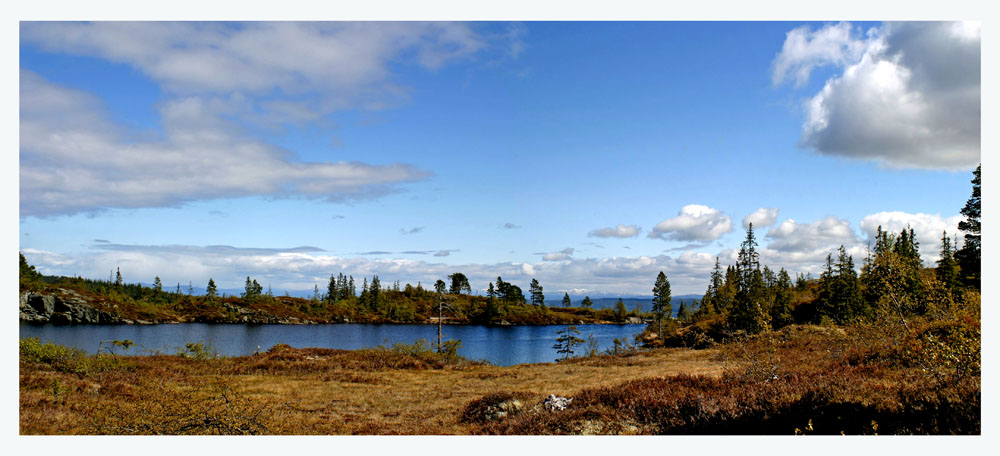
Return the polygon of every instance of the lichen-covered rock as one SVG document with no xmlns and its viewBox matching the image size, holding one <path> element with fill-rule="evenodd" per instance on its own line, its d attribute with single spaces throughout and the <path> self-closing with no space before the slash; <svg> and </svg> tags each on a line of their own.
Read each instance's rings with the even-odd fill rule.
<svg viewBox="0 0 1000 456">
<path fill-rule="evenodd" d="M 561 411 L 566 409 L 568 405 L 572 402 L 573 398 L 557 396 L 555 394 L 551 394 L 543 401 L 543 405 L 547 410 L 554 411 Z"/>
</svg>

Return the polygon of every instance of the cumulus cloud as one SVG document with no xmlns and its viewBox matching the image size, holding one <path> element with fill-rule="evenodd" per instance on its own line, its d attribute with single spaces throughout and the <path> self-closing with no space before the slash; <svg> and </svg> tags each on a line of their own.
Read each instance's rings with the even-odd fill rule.
<svg viewBox="0 0 1000 456">
<path fill-rule="evenodd" d="M 717 239 L 723 235 L 732 231 L 732 219 L 717 210 L 703 205 L 692 204 L 683 207 L 679 212 L 677 217 L 664 220 L 655 225 L 648 237 L 666 240 L 685 241 L 696 241 L 705 242 Z"/>
<path fill-rule="evenodd" d="M 289 152 L 248 137 L 237 127 L 219 118 L 217 107 L 195 97 L 164 102 L 162 110 L 164 133 L 162 138 L 138 141 L 108 121 L 99 101 L 87 93 L 55 85 L 29 71 L 22 70 L 20 82 L 20 216 L 48 216 L 100 211 L 104 209 L 176 206 L 194 200 L 255 196 L 282 197 L 302 196 L 333 201 L 372 197 L 394 191 L 394 185 L 424 179 L 430 174 L 406 164 L 372 165 L 354 162 L 306 162 L 294 160 Z"/>
<path fill-rule="evenodd" d="M 805 252 L 834 249 L 842 245 L 852 245 L 857 243 L 858 239 L 851 227 L 849 221 L 832 216 L 829 216 L 821 220 L 810 223 L 798 223 L 792 219 L 788 219 L 777 226 L 770 229 L 765 237 L 771 241 L 766 245 L 770 249 L 788 252 Z"/>
<path fill-rule="evenodd" d="M 592 230 L 587 236 L 595 237 L 608 238 L 612 237 L 619 238 L 631 238 L 636 236 L 640 233 L 641 228 L 635 225 L 627 225 L 619 224 L 614 227 L 605 228 Z"/>
<path fill-rule="evenodd" d="M 867 235 L 867 239 L 873 243 L 879 226 L 888 234 L 898 235 L 903 229 L 912 228 L 919 245 L 921 256 L 926 265 L 934 264 L 939 258 L 942 232 L 947 232 L 949 237 L 954 238 L 958 233 L 960 245 L 962 238 L 961 234 L 958 230 L 958 223 L 964 220 L 963 216 L 959 215 L 944 217 L 938 214 L 925 214 L 921 213 L 913 214 L 896 211 L 891 212 L 881 212 L 865 216 L 860 223 L 862 231 Z"/>
<path fill-rule="evenodd" d="M 886 23 L 862 35 L 845 24 L 829 25 L 815 31 L 803 26 L 788 33 L 783 50 L 775 59 L 772 77 L 777 84 L 794 74 L 797 82 L 809 76 L 810 70 L 820 65 L 832 64 L 842 68 L 839 74 L 828 80 L 821 91 L 806 102 L 801 144 L 823 154 L 878 161 L 894 167 L 913 168 L 970 169 L 981 161 L 981 44 L 979 23 L 940 22 Z"/>
<path fill-rule="evenodd" d="M 779 208 L 760 208 L 748 215 L 742 220 L 742 225 L 744 229 L 747 229 L 751 223 L 757 228 L 769 227 L 775 223 L 777 219 Z"/>
</svg>

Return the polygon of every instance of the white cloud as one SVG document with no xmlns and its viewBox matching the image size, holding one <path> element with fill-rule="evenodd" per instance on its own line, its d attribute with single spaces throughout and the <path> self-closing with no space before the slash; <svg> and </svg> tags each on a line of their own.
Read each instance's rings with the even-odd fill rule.
<svg viewBox="0 0 1000 456">
<path fill-rule="evenodd" d="M 779 208 L 760 208 L 748 215 L 742 220 L 742 225 L 745 229 L 749 228 L 749 224 L 752 223 L 757 228 L 769 227 L 775 223 L 777 219 Z"/>
<path fill-rule="evenodd" d="M 693 204 L 682 207 L 677 217 L 664 220 L 655 225 L 648 237 L 666 240 L 685 241 L 699 241 L 703 242 L 715 240 L 727 233 L 732 231 L 732 223 L 730 217 L 723 214 L 718 210 L 701 205 Z"/>
<path fill-rule="evenodd" d="M 354 162 L 303 162 L 292 159 L 289 152 L 248 137 L 237 127 L 220 119 L 224 107 L 199 98 L 177 99 L 163 103 L 162 112 L 164 133 L 162 138 L 138 140 L 108 121 L 100 101 L 87 93 L 55 85 L 31 72 L 22 70 L 20 76 L 20 216 L 46 216 L 98 211 L 103 209 L 175 206 L 195 200 L 251 196 L 287 197 L 302 196 L 333 201 L 376 196 L 394 190 L 394 185 L 426 178 L 429 173 L 404 164 L 372 165 Z"/>
<path fill-rule="evenodd" d="M 912 228 L 919 244 L 919 250 L 926 267 L 930 266 L 939 259 L 942 232 L 947 232 L 949 237 L 954 238 L 957 233 L 959 237 L 959 244 L 961 244 L 962 236 L 957 227 L 959 222 L 964 220 L 964 216 L 958 215 L 945 218 L 937 214 L 912 214 L 896 211 L 891 212 L 881 212 L 865 216 L 860 223 L 862 231 L 866 234 L 869 241 L 873 243 L 878 227 L 881 226 L 883 231 L 896 236 L 904 229 L 908 227 Z"/>
<path fill-rule="evenodd" d="M 619 224 L 614 227 L 605 228 L 592 230 L 588 235 L 592 237 L 596 237 L 607 238 L 611 237 L 622 238 L 629 238 L 637 236 L 640 232 L 641 228 L 635 225 L 627 225 Z"/>
<path fill-rule="evenodd" d="M 375 107 L 389 99 L 405 96 L 406 89 L 393 82 L 391 64 L 401 61 L 431 69 L 438 68 L 450 61 L 472 55 L 487 44 L 468 24 L 411 22 L 226 22 L 21 22 L 20 33 L 22 43 L 35 45 L 46 51 L 90 56 L 130 65 L 161 84 L 164 89 L 176 94 L 227 94 L 235 92 L 254 95 L 272 95 L 276 93 L 299 98 L 293 103 L 286 99 L 265 107 L 274 113 L 284 110 L 290 116 L 314 117 L 342 106 L 359 104 Z"/>
<path fill-rule="evenodd" d="M 771 239 L 766 248 L 778 251 L 791 252 L 810 252 L 818 250 L 825 251 L 835 249 L 841 245 L 850 246 L 857 243 L 858 239 L 850 226 L 850 221 L 829 216 L 821 220 L 806 224 L 801 224 L 792 219 L 788 219 L 768 231 L 766 238 Z"/>
<path fill-rule="evenodd" d="M 563 261 L 571 259 L 571 255 L 575 252 L 573 248 L 567 248 L 557 252 L 541 253 L 543 261 Z"/>
<path fill-rule="evenodd" d="M 240 288 L 248 275 L 265 284 L 269 284 L 276 290 L 311 290 L 314 284 L 324 285 L 331 274 L 341 272 L 352 275 L 356 280 L 376 274 L 386 283 L 398 280 L 404 283 L 431 283 L 457 271 L 467 274 L 474 289 L 483 289 L 499 275 L 527 290 L 529 281 L 536 277 L 550 293 L 583 288 L 595 293 L 622 294 L 649 294 L 658 271 L 667 273 L 675 294 L 700 293 L 704 291 L 715 258 L 710 254 L 686 253 L 673 257 L 664 255 L 654 256 L 571 259 L 561 262 L 474 264 L 447 264 L 401 259 L 344 258 L 301 249 L 223 248 L 191 246 L 120 246 L 108 250 L 101 244 L 82 254 L 69 255 L 26 248 L 22 250 L 29 262 L 46 274 L 77 275 L 104 279 L 119 266 L 126 281 L 149 283 L 157 275 L 167 284 L 193 282 L 196 290 L 203 290 L 210 276 L 222 288 Z"/>
<path fill-rule="evenodd" d="M 829 25 L 813 32 L 806 26 L 798 27 L 788 32 L 781 51 L 772 63 L 772 82 L 776 85 L 780 84 L 790 77 L 794 78 L 796 86 L 800 86 L 807 81 L 813 69 L 827 65 L 845 66 L 856 61 L 863 52 L 865 45 L 863 41 L 853 37 L 850 23 L 842 22 L 834 25 Z"/>
<path fill-rule="evenodd" d="M 970 169 L 981 161 L 981 42 L 978 24 L 943 22 L 887 23 L 863 37 L 844 35 L 851 30 L 843 24 L 829 25 L 813 32 L 800 28 L 789 33 L 781 54 L 776 57 L 773 78 L 776 82 L 783 81 L 791 70 L 798 79 L 808 76 L 811 69 L 820 64 L 831 63 L 842 67 L 842 72 L 827 81 L 822 90 L 806 102 L 801 144 L 824 154 L 881 162 L 894 167 L 919 168 Z"/>
</svg>

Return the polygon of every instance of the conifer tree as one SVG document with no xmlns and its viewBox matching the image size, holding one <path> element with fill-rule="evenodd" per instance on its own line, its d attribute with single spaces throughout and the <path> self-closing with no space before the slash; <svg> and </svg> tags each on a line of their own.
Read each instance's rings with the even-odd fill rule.
<svg viewBox="0 0 1000 456">
<path fill-rule="evenodd" d="M 118 286 L 122 286 L 123 284 L 123 278 L 119 268 L 116 268 L 116 272 L 115 285 Z"/>
<path fill-rule="evenodd" d="M 156 293 L 158 293 L 162 292 L 162 284 L 161 280 L 157 275 L 154 279 L 154 281 L 153 288 Z"/>
<path fill-rule="evenodd" d="M 665 315 L 669 319 L 672 313 L 670 284 L 666 276 L 663 271 L 659 271 L 652 290 L 653 295 L 652 304 L 652 310 L 657 320 L 658 336 L 662 337 L 662 320 Z"/>
<path fill-rule="evenodd" d="M 731 329 L 745 331 L 750 334 L 757 334 L 770 328 L 770 316 L 764 306 L 765 296 L 765 288 L 759 262 L 759 255 L 756 250 L 757 244 L 752 225 L 749 224 L 745 240 L 741 243 L 736 270 L 737 287 L 731 310 L 727 318 L 727 322 Z"/>
<path fill-rule="evenodd" d="M 535 278 L 533 278 L 529 286 L 529 292 L 531 297 L 531 301 L 532 305 L 539 306 L 544 306 L 544 299 L 543 288 Z"/>
<path fill-rule="evenodd" d="M 568 292 L 565 292 L 562 301 L 562 306 L 565 307 L 571 307 L 572 303 L 570 297 L 568 296 Z"/>
<path fill-rule="evenodd" d="M 949 290 L 956 290 L 959 284 L 959 276 L 958 263 L 955 257 L 955 252 L 951 240 L 948 236 L 946 231 L 943 231 L 941 239 L 942 243 L 941 247 L 940 258 L 937 262 L 936 275 L 937 279 Z"/>
<path fill-rule="evenodd" d="M 617 322 L 622 322 L 626 317 L 628 313 L 627 309 L 621 297 L 615 305 L 614 315 Z"/>
<path fill-rule="evenodd" d="M 775 288 L 775 298 L 773 306 L 771 308 L 771 320 L 772 328 L 777 329 L 792 323 L 793 322 L 791 310 L 792 289 L 792 284 L 791 279 L 787 271 L 782 267 L 779 272 Z"/>
<path fill-rule="evenodd" d="M 963 247 L 954 255 L 961 268 L 962 281 L 967 285 L 977 289 L 981 289 L 981 163 L 974 172 L 972 195 L 960 212 L 967 219 L 959 223 L 958 228 L 965 233 Z"/>
<path fill-rule="evenodd" d="M 336 303 L 339 299 L 341 295 L 340 291 L 338 288 L 337 278 L 331 274 L 328 282 L 327 301 L 329 302 Z M 318 295 L 318 289 L 316 294 Z M 318 288 L 318 284 L 316 287 Z"/>
<path fill-rule="evenodd" d="M 471 287 L 467 278 L 462 272 L 457 272 L 448 276 L 450 280 L 451 284 L 449 291 L 450 294 L 460 294 L 464 291 L 467 293 L 471 293 Z"/>
<path fill-rule="evenodd" d="M 585 308 L 591 308 L 593 304 L 593 303 L 589 297 L 590 296 L 585 296 L 585 297 L 581 303 L 581 306 Z"/>
<path fill-rule="evenodd" d="M 206 290 L 206 296 L 210 299 L 215 298 L 217 295 L 217 288 L 215 283 L 213 279 L 211 278 L 210 277 Z"/>
</svg>

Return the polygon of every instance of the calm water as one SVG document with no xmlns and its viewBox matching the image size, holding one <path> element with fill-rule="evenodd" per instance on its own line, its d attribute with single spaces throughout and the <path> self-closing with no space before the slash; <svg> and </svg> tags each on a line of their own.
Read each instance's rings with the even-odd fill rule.
<svg viewBox="0 0 1000 456">
<path fill-rule="evenodd" d="M 422 338 L 436 345 L 437 327 L 433 325 L 381 325 L 359 324 L 303 325 L 255 325 L 194 323 L 154 325 L 86 325 L 72 326 L 34 325 L 20 323 L 20 337 L 34 337 L 94 353 L 101 340 L 131 340 L 137 344 L 128 353 L 139 354 L 157 351 L 170 355 L 187 342 L 209 342 L 220 354 L 230 356 L 250 355 L 260 347 L 263 351 L 278 343 L 284 343 L 296 347 L 319 347 L 341 349 L 354 349 L 374 347 L 398 342 L 411 343 Z M 458 338 L 462 343 L 459 354 L 469 359 L 486 360 L 497 365 L 509 365 L 525 363 L 552 362 L 558 356 L 553 348 L 558 331 L 566 327 L 561 325 L 492 327 L 473 325 L 448 325 L 443 328 L 445 340 Z M 590 334 L 596 338 L 602 351 L 610 347 L 614 338 L 626 339 L 631 342 L 634 335 L 642 331 L 644 325 L 576 325 L 585 341 Z M 582 354 L 586 348 L 586 343 L 575 348 L 576 354 Z"/>
</svg>

